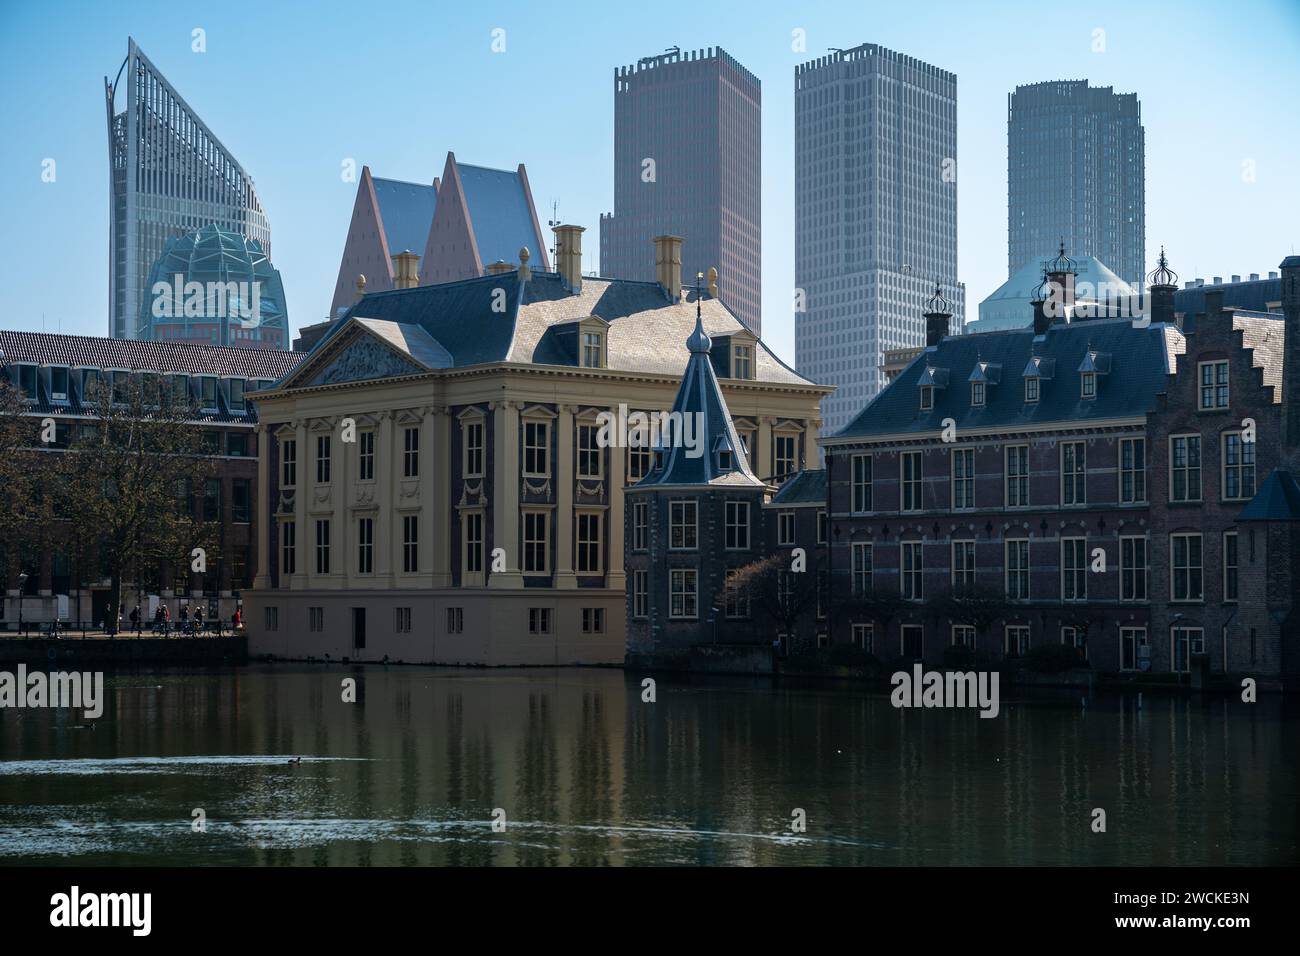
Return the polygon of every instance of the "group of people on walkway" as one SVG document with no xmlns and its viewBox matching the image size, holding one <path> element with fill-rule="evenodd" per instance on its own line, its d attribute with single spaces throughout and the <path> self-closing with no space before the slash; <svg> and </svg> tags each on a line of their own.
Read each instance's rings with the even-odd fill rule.
<svg viewBox="0 0 1300 956">
<path fill-rule="evenodd" d="M 175 629 L 175 634 L 202 634 L 205 622 L 204 608 L 200 605 L 196 605 L 192 616 L 189 604 L 181 604 Z M 173 630 L 170 608 L 165 602 L 160 602 L 154 612 L 152 631 L 169 637 Z M 138 603 L 129 614 L 130 628 L 138 634 L 142 631 L 145 617 Z M 242 611 L 237 608 L 231 616 L 231 626 L 233 631 L 238 632 L 242 625 Z M 214 614 L 209 620 L 209 628 L 220 631 L 220 620 Z M 121 608 L 119 608 L 119 624 L 121 620 Z"/>
</svg>

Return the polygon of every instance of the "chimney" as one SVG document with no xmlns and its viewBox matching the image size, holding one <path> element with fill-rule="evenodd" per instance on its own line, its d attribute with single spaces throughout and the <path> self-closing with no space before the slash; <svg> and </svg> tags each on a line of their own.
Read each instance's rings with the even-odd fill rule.
<svg viewBox="0 0 1300 956">
<path fill-rule="evenodd" d="M 1284 439 L 1286 449 L 1290 451 L 1300 444 L 1300 255 L 1290 255 L 1280 264 L 1281 274 L 1281 298 L 1284 321 L 1283 393 Z"/>
<path fill-rule="evenodd" d="M 407 249 L 393 256 L 394 286 L 398 289 L 408 289 L 418 287 L 418 264 L 420 256 Z"/>
<path fill-rule="evenodd" d="M 531 269 L 528 263 L 530 258 L 530 254 L 527 247 L 521 247 L 519 254 L 518 278 L 522 281 L 528 281 L 531 277 Z"/>
<path fill-rule="evenodd" d="M 1241 281 L 1240 275 L 1235 274 L 1231 276 L 1231 282 L 1235 284 Z"/>
<path fill-rule="evenodd" d="M 661 235 L 654 238 L 657 281 L 671 302 L 679 302 L 681 293 L 681 255 L 683 239 L 677 236 Z"/>
<path fill-rule="evenodd" d="M 582 242 L 581 237 L 585 229 L 577 225 L 565 224 L 554 227 L 556 258 L 556 268 L 565 286 L 570 292 L 577 293 L 581 291 L 582 283 L 581 267 L 582 261 Z"/>
<path fill-rule="evenodd" d="M 1056 259 L 1048 261 L 1046 271 L 1050 288 L 1049 297 L 1045 305 L 1045 312 L 1053 322 L 1067 323 L 1075 302 L 1075 283 L 1077 272 L 1075 261 L 1065 255 L 1065 245 L 1062 239 Z"/>
<path fill-rule="evenodd" d="M 513 271 L 514 267 L 509 263 L 499 258 L 498 260 L 490 264 L 486 269 L 487 274 L 492 275 L 496 275 L 508 272 Z"/>
<path fill-rule="evenodd" d="M 1153 323 L 1175 324 L 1174 299 L 1177 288 L 1177 274 L 1169 268 L 1164 248 L 1162 246 L 1157 268 L 1149 276 L 1149 298 L 1150 320 Z"/>
<path fill-rule="evenodd" d="M 365 274 L 359 274 L 356 283 L 356 299 L 358 302 L 365 296 L 366 280 Z"/>
<path fill-rule="evenodd" d="M 940 286 L 936 284 L 934 293 L 927 302 L 927 310 L 924 314 L 926 321 L 926 348 L 936 347 L 949 332 L 951 315 L 950 306 L 946 299 L 942 294 Z"/>
<path fill-rule="evenodd" d="M 718 272 L 716 267 L 710 267 L 707 274 L 708 284 L 708 293 L 711 298 L 718 298 Z"/>
<path fill-rule="evenodd" d="M 1205 294 L 1204 307 L 1204 315 L 1207 322 L 1214 322 L 1218 320 L 1223 310 L 1224 294 L 1223 290 L 1219 289 L 1208 290 Z"/>
<path fill-rule="evenodd" d="M 1259 273 L 1250 273 L 1250 281 L 1259 281 Z"/>
</svg>

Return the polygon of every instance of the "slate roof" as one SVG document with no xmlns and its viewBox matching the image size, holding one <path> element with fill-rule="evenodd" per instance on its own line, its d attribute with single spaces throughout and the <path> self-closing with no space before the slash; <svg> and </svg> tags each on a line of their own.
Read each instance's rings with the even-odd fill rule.
<svg viewBox="0 0 1300 956">
<path fill-rule="evenodd" d="M 827 474 L 825 469 L 811 469 L 798 472 L 785 482 L 770 504 L 776 506 L 780 505 L 827 504 Z"/>
<path fill-rule="evenodd" d="M 685 344 L 695 325 L 695 297 L 693 292 L 677 303 L 670 303 L 657 283 L 583 277 L 581 292 L 571 293 L 556 273 L 533 271 L 530 280 L 520 283 L 517 272 L 369 294 L 336 321 L 311 354 L 316 355 L 327 348 L 349 318 L 356 317 L 423 329 L 449 357 L 450 363 L 439 367 L 459 367 L 506 362 L 577 367 L 577 351 L 564 349 L 555 327 L 595 315 L 607 322 L 609 369 L 680 376 L 690 356 Z M 760 341 L 755 346 L 754 381 L 816 387 L 786 365 Z M 716 339 L 745 329 L 721 301 L 706 296 L 700 304 L 703 331 Z"/>
<path fill-rule="evenodd" d="M 233 348 L 206 344 L 115 339 L 102 337 L 0 330 L 0 347 L 4 363 L 31 362 L 35 364 L 180 373 L 273 380 L 295 368 L 304 358 L 303 353 L 266 349 Z"/>
<path fill-rule="evenodd" d="M 520 173 L 458 163 L 457 167 L 480 259 L 485 267 L 500 260 L 510 263 L 518 262 L 520 248 L 527 247 L 536 262 L 541 263 L 539 243 L 530 202 Z"/>
<path fill-rule="evenodd" d="M 1279 404 L 1282 398 L 1283 350 L 1285 327 L 1282 314 L 1243 315 L 1239 313 L 1233 317 L 1233 327 L 1243 332 L 1243 347 L 1253 349 L 1253 365 L 1263 369 L 1263 383 L 1274 388 L 1274 403 Z"/>
<path fill-rule="evenodd" d="M 420 326 L 359 317 L 357 323 L 427 368 L 447 368 L 453 365 L 452 355 Z"/>
<path fill-rule="evenodd" d="M 671 410 L 673 418 L 686 423 L 685 441 L 675 428 L 661 434 L 656 441 L 654 464 L 648 474 L 636 483 L 636 487 L 702 485 L 764 488 L 765 484 L 751 472 L 743 445 L 736 432 L 714 370 L 710 354 L 712 344 L 702 325 L 702 301 L 697 306 L 697 320 L 686 344 L 690 355 Z M 725 465 L 718 451 L 730 453 Z"/>
<path fill-rule="evenodd" d="M 1182 327 L 1190 331 L 1197 315 L 1204 313 L 1206 293 L 1214 291 L 1223 291 L 1224 306 L 1249 311 L 1268 312 L 1267 304 L 1281 300 L 1281 278 L 1268 278 L 1232 283 L 1209 284 L 1176 290 L 1174 294 L 1174 310 L 1187 315 Z"/>
<path fill-rule="evenodd" d="M 949 337 L 925 350 L 842 430 L 828 437 L 827 441 L 940 431 L 944 419 L 951 418 L 960 429 L 1025 428 L 1053 423 L 1097 421 L 1139 415 L 1152 408 L 1176 362 L 1175 356 L 1185 350 L 1185 338 L 1175 326 L 1162 324 L 1135 327 L 1129 319 L 1115 319 L 1053 324 L 1044 336 L 1036 338 L 1031 328 Z M 973 407 L 968 377 L 979 361 L 998 363 L 1005 370 L 1000 383 L 986 387 L 986 405 Z M 1035 355 L 1055 361 L 1055 377 L 1040 381 L 1040 401 L 1026 405 L 1022 372 Z M 1109 357 L 1110 373 L 1098 376 L 1096 399 L 1082 399 L 1079 370 L 1090 350 Z M 918 384 L 929 369 L 947 373 L 948 386 L 935 389 L 933 410 L 921 412 Z"/>
<path fill-rule="evenodd" d="M 1290 471 L 1283 469 L 1274 469 L 1252 499 L 1238 516 L 1238 521 L 1300 521 L 1300 485 Z"/>
<path fill-rule="evenodd" d="M 388 247 L 392 256 L 406 250 L 423 255 L 436 206 L 437 189 L 433 186 L 375 177 L 371 178 Z"/>
</svg>

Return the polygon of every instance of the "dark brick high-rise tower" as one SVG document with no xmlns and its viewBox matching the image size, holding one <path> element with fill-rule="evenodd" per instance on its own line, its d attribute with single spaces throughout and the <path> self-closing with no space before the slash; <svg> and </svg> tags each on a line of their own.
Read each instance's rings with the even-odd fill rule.
<svg viewBox="0 0 1300 956">
<path fill-rule="evenodd" d="M 601 275 L 636 280 L 655 281 L 652 241 L 666 233 L 684 238 L 682 274 L 690 276 L 718 268 L 719 297 L 755 335 L 761 334 L 761 160 L 761 89 L 759 80 L 719 47 L 685 53 L 676 49 L 615 71 L 615 198 L 613 214 L 601 216 Z"/>
</svg>

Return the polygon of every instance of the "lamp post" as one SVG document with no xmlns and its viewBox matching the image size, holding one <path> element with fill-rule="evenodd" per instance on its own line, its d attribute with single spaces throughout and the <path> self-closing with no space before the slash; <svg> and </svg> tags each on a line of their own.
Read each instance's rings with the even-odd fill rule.
<svg viewBox="0 0 1300 956">
<path fill-rule="evenodd" d="M 18 576 L 18 612 L 19 634 L 23 636 L 24 625 L 23 618 L 23 595 L 26 581 L 30 576 L 24 572 L 20 572 Z"/>
</svg>

